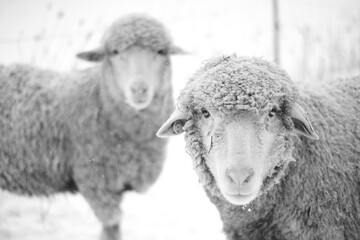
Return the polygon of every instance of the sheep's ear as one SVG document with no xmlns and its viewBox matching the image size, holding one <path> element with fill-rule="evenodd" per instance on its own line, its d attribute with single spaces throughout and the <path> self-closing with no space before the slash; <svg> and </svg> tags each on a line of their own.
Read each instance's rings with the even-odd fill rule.
<svg viewBox="0 0 360 240">
<path fill-rule="evenodd" d="M 177 46 L 172 46 L 171 48 L 170 46 L 169 53 L 172 54 L 189 54 L 181 48 Z"/>
<path fill-rule="evenodd" d="M 159 137 L 164 138 L 170 137 L 176 135 L 178 135 L 185 131 L 183 130 L 186 120 L 186 114 L 182 112 L 176 107 L 174 111 L 169 118 L 162 126 L 158 131 L 156 135 Z"/>
<path fill-rule="evenodd" d="M 298 134 L 302 135 L 311 139 L 317 140 L 320 138 L 319 137 L 315 132 L 311 124 L 304 111 L 299 105 L 295 103 L 292 107 L 290 114 L 292 120 L 295 128 L 295 130 Z"/>
<path fill-rule="evenodd" d="M 99 62 L 103 60 L 106 55 L 106 52 L 104 48 L 100 47 L 98 48 L 90 51 L 82 52 L 78 53 L 76 56 L 81 59 L 92 62 Z"/>
</svg>

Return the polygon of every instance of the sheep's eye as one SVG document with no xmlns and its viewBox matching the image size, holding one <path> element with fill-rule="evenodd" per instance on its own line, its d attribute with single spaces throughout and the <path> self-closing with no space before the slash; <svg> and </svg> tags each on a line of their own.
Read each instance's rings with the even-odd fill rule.
<svg viewBox="0 0 360 240">
<path fill-rule="evenodd" d="M 272 109 L 269 113 L 268 115 L 270 118 L 276 115 L 276 111 L 277 111 L 275 107 L 273 108 Z"/>
<path fill-rule="evenodd" d="M 110 53 L 113 55 L 117 55 L 119 53 L 118 50 L 114 49 L 116 50 L 114 50 Z"/>
<path fill-rule="evenodd" d="M 167 51 L 163 49 L 161 51 L 160 49 L 157 53 L 160 55 L 166 55 L 167 53 Z"/>
<path fill-rule="evenodd" d="M 209 118 L 210 117 L 210 113 L 204 108 L 202 108 L 201 111 L 202 115 L 206 118 Z"/>
<path fill-rule="evenodd" d="M 179 134 L 183 132 L 184 131 L 183 129 L 184 123 L 180 120 L 175 121 L 172 125 L 172 130 L 174 134 Z"/>
</svg>

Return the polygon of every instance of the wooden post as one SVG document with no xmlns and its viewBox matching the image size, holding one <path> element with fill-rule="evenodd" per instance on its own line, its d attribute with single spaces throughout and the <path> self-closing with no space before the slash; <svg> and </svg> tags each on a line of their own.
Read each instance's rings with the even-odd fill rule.
<svg viewBox="0 0 360 240">
<path fill-rule="evenodd" d="M 278 63 L 280 66 L 281 61 L 280 60 L 280 30 L 279 15 L 278 0 L 273 0 L 273 39 L 274 61 Z"/>
</svg>

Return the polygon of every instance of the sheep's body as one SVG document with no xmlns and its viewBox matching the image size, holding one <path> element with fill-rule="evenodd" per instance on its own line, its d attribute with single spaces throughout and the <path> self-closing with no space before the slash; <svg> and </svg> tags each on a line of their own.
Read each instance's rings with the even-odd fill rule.
<svg viewBox="0 0 360 240">
<path fill-rule="evenodd" d="M 40 70 L 27 66 L 16 65 L 2 68 L 0 75 L 0 135 L 0 187 L 19 194 L 36 195 L 47 195 L 59 192 L 79 190 L 89 202 L 97 215 L 103 223 L 113 223 L 118 221 L 120 201 L 124 190 L 144 191 L 155 181 L 160 173 L 165 156 L 165 141 L 157 138 L 155 133 L 167 116 L 172 107 L 171 89 L 156 96 L 152 105 L 140 113 L 125 104 L 115 105 L 102 97 L 108 93 L 100 92 L 100 68 L 68 75 L 61 75 L 54 72 Z"/>
<path fill-rule="evenodd" d="M 107 109 L 103 105 L 110 106 L 111 102 L 104 102 L 100 88 L 100 68 L 67 75 L 46 71 L 23 65 L 15 65 L 7 67 L 3 67 L 0 76 L 0 109 L 2 114 L 0 131 L 2 136 L 1 141 L 1 187 L 12 192 L 31 195 L 47 195 L 62 191 L 71 190 L 74 186 L 74 179 L 79 187 L 94 187 L 114 190 L 115 195 L 125 187 L 141 191 L 146 189 L 158 177 L 164 158 L 165 141 L 156 138 L 155 133 L 160 124 L 166 117 L 172 106 L 171 95 L 171 90 L 156 97 L 153 104 L 147 109 L 140 113 L 125 105 L 114 105 Z"/>
<path fill-rule="evenodd" d="M 7 67 L 3 67 L 0 76 L 0 109 L 2 114 L 0 131 L 1 135 L 1 187 L 12 192 L 30 195 L 47 195 L 62 191 L 71 190 L 74 186 L 74 177 L 81 184 L 111 187 L 114 192 L 121 190 L 125 187 L 141 191 L 153 182 L 159 174 L 164 158 L 165 141 L 157 139 L 154 134 L 171 109 L 171 90 L 158 97 L 149 108 L 140 113 L 125 105 L 115 105 L 107 109 L 103 108 L 103 104 L 110 105 L 101 99 L 100 86 L 100 69 L 92 69 L 85 71 L 66 75 L 38 69 L 24 65 L 15 65 Z"/>
<path fill-rule="evenodd" d="M 15 65 L 7 67 L 2 67 L 0 71 L 0 132 L 1 136 L 0 143 L 0 186 L 4 189 L 21 194 L 33 195 L 37 195 L 41 194 L 46 195 L 65 190 L 66 184 L 71 183 L 71 177 L 66 169 L 69 168 L 69 159 L 71 151 L 74 147 L 70 138 L 69 131 L 69 127 L 65 125 L 64 112 L 56 111 L 55 108 L 64 111 L 61 100 L 57 95 L 64 90 L 60 89 L 66 86 L 65 79 L 60 79 L 60 75 L 54 72 L 35 69 L 29 66 L 21 65 Z M 54 88 L 48 88 L 47 85 L 51 85 L 57 80 L 65 85 Z"/>
<path fill-rule="evenodd" d="M 156 137 L 155 133 L 169 114 L 173 107 L 171 82 L 170 78 L 171 74 L 169 55 L 173 47 L 161 24 L 150 18 L 136 15 L 117 21 L 113 27 L 115 32 L 108 31 L 104 39 L 102 49 L 80 54 L 82 58 L 93 61 L 102 61 L 101 65 L 81 71 L 65 74 L 40 69 L 26 65 L 13 65 L 0 67 L 0 144 L 0 188 L 23 195 L 47 195 L 69 191 L 79 191 L 86 199 L 103 225 L 103 239 L 119 239 L 119 230 L 120 204 L 124 191 L 131 190 L 142 192 L 148 189 L 158 177 L 161 171 L 165 156 L 166 141 Z M 131 66 L 131 70 L 136 71 L 136 75 L 127 69 L 117 70 L 119 58 L 120 65 L 129 62 L 140 66 Z M 135 85 L 120 86 L 118 82 L 126 82 L 132 79 L 136 79 Z M 128 99 L 124 92 L 130 87 L 135 97 Z M 127 48 L 124 44 L 128 33 L 132 33 Z M 118 48 L 118 54 L 125 54 L 119 57 L 110 52 Z M 125 31 L 116 33 L 123 24 Z M 123 72 L 127 70 L 127 74 L 119 76 L 118 72 Z M 141 106 L 137 109 L 137 100 L 140 99 Z M 141 92 L 133 87 L 142 86 Z M 167 52 L 158 54 L 159 49 Z M 120 41 L 117 46 L 116 35 Z M 151 78 L 152 82 L 145 82 Z M 148 105 L 144 105 L 145 98 Z M 151 32 L 152 25 L 155 30 Z"/>
<path fill-rule="evenodd" d="M 359 239 L 360 234 L 360 108 L 360 77 L 348 79 L 328 87 L 324 90 L 300 90 L 300 101 L 312 117 L 313 125 L 321 139 L 315 142 L 302 137 L 294 146 L 293 155 L 296 161 L 290 163 L 282 180 L 264 195 L 250 203 L 247 207 L 232 205 L 222 198 L 208 193 L 209 198 L 217 206 L 224 224 L 224 230 L 228 238 L 232 240 L 239 239 L 331 239 Z"/>
<path fill-rule="evenodd" d="M 178 125 L 183 125 L 188 152 L 192 156 L 196 170 L 208 196 L 218 209 L 224 224 L 224 230 L 229 240 L 254 239 L 360 239 L 360 77 L 338 81 L 318 88 L 296 87 L 284 71 L 272 64 L 259 59 L 252 59 L 230 56 L 211 61 L 201 68 L 187 84 L 178 99 L 178 108 L 158 132 L 159 136 L 165 137 L 180 133 Z M 256 192 L 256 198 L 244 198 L 241 193 L 251 182 L 255 175 L 250 175 L 242 182 L 237 182 L 236 175 L 226 175 L 232 180 L 221 186 L 221 168 L 216 168 L 218 160 L 222 165 L 231 162 L 231 158 L 216 159 L 217 152 L 236 150 L 235 168 L 227 168 L 224 174 L 237 168 L 243 171 L 245 164 L 251 164 L 264 157 L 262 169 L 267 169 L 261 180 L 261 189 Z M 297 102 L 309 112 L 315 129 L 321 140 L 314 141 L 317 137 L 306 117 L 300 116 L 296 106 Z M 265 159 L 261 149 L 272 137 L 259 140 L 259 136 L 268 136 L 275 132 Z M 240 192 L 239 196 L 224 195 L 228 189 Z M 295 136 L 294 130 L 299 131 L 308 138 Z M 226 131 L 224 135 L 215 127 L 223 123 L 221 131 Z M 301 119 L 304 125 L 295 124 L 295 119 Z M 231 122 L 238 124 L 236 128 L 229 128 Z M 230 203 L 230 201 L 247 202 L 246 205 L 239 203 Z M 255 132 L 257 136 L 248 139 Z M 207 142 L 211 135 L 211 145 Z M 216 130 L 207 132 L 207 128 Z M 306 131 L 301 127 L 306 125 Z M 219 156 L 234 156 L 231 154 Z M 256 165 L 250 165 L 255 170 Z"/>
</svg>

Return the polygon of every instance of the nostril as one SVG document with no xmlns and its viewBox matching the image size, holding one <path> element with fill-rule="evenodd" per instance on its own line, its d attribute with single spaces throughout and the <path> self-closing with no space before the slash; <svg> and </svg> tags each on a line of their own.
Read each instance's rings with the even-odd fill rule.
<svg viewBox="0 0 360 240">
<path fill-rule="evenodd" d="M 246 168 L 238 169 L 234 168 L 232 169 L 227 169 L 226 171 L 226 175 L 228 179 L 230 182 L 231 183 L 241 186 L 248 184 L 250 182 L 254 175 L 254 170 L 251 168 Z"/>
<path fill-rule="evenodd" d="M 254 175 L 254 172 L 251 168 L 250 170 L 249 168 L 248 175 L 243 182 L 243 184 L 245 184 L 249 183 Z"/>
<path fill-rule="evenodd" d="M 139 88 L 139 92 L 144 94 L 148 91 L 148 87 L 146 86 L 141 87 L 143 88 Z"/>
</svg>

